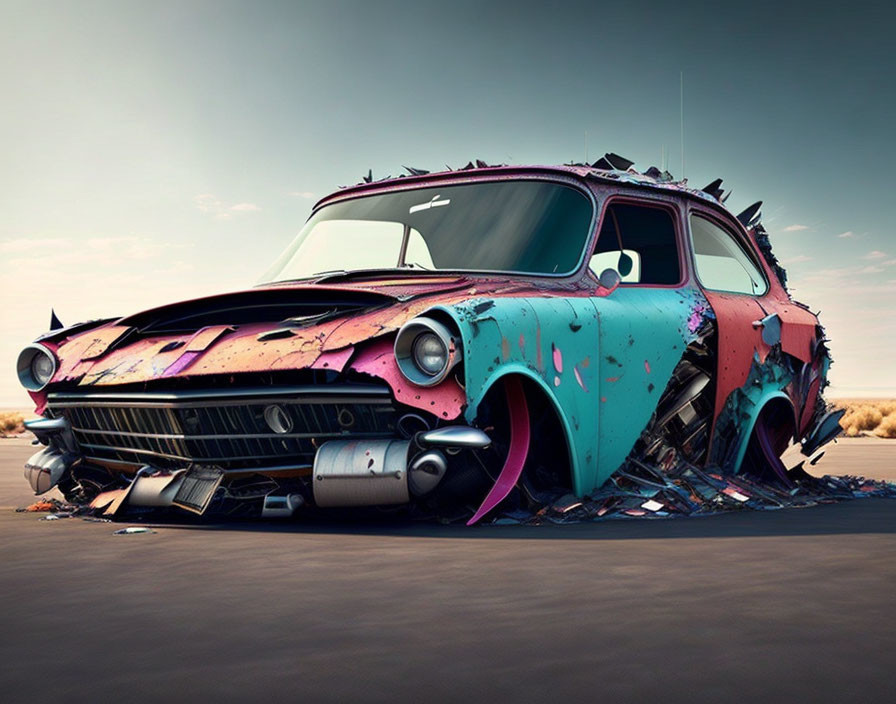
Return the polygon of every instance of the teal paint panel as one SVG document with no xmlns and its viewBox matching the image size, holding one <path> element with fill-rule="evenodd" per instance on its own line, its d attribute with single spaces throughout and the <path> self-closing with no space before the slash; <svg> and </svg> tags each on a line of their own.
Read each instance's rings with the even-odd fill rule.
<svg viewBox="0 0 896 704">
<path fill-rule="evenodd" d="M 592 486 L 600 486 L 624 461 L 650 420 L 658 401 L 692 336 L 689 322 L 705 302 L 700 293 L 692 289 L 657 289 L 634 287 L 621 287 L 608 297 L 592 300 L 599 317 L 600 339 L 599 371 L 600 381 L 600 430 L 598 462 L 595 475 L 588 478 Z"/>
<path fill-rule="evenodd" d="M 657 289 L 621 287 L 606 297 L 525 297 L 481 298 L 439 308 L 456 320 L 464 342 L 464 369 L 468 406 L 464 417 L 471 422 L 484 395 L 504 374 L 517 373 L 535 381 L 553 402 L 564 427 L 571 452 L 573 488 L 579 496 L 600 486 L 622 464 L 650 419 L 658 401 L 693 334 L 694 317 L 709 309 L 702 295 L 694 289 Z"/>
<path fill-rule="evenodd" d="M 466 412 L 467 421 L 474 420 L 480 402 L 491 386 L 507 373 L 519 373 L 535 381 L 554 404 L 565 430 L 571 451 L 573 488 L 579 494 L 591 489 L 597 466 L 597 446 L 599 434 L 597 353 L 599 337 L 597 315 L 589 297 L 507 297 L 491 299 L 475 299 L 443 308 L 458 323 L 464 343 L 465 383 L 469 405 Z"/>
</svg>

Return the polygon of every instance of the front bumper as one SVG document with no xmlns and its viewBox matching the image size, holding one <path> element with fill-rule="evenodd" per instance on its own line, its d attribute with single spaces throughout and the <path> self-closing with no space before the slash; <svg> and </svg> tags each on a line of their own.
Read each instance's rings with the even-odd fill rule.
<svg viewBox="0 0 896 704">
<path fill-rule="evenodd" d="M 322 507 L 402 504 L 432 491 L 446 474 L 451 456 L 463 450 L 488 448 L 492 441 L 483 431 L 467 426 L 429 427 L 429 420 L 416 413 L 403 413 L 382 387 L 354 386 L 173 393 L 95 394 L 51 393 L 49 403 L 51 418 L 37 421 L 30 428 L 47 447 L 31 457 L 25 472 L 36 493 L 48 492 L 77 464 L 106 469 L 119 477 L 119 485 L 127 484 L 126 503 L 139 506 L 181 506 L 202 514 L 219 485 L 252 475 L 304 481 L 315 504 Z M 305 503 L 295 498 L 285 502 L 294 508 Z"/>
</svg>

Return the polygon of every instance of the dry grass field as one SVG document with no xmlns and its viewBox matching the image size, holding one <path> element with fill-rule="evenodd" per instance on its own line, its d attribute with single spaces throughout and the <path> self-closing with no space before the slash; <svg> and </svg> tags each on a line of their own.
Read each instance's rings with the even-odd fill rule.
<svg viewBox="0 0 896 704">
<path fill-rule="evenodd" d="M 25 413 L 17 411 L 0 411 L 0 436 L 15 435 L 24 432 L 24 423 Z"/>
<path fill-rule="evenodd" d="M 846 413 L 842 419 L 841 424 L 847 437 L 854 437 L 864 435 L 872 435 L 884 438 L 896 438 L 896 400 L 837 399 L 832 402 L 834 406 L 846 409 Z"/>
</svg>

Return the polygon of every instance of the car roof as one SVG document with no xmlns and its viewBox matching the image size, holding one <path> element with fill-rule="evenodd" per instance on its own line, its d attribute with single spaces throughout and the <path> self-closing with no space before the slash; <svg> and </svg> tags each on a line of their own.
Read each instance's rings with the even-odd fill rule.
<svg viewBox="0 0 896 704">
<path fill-rule="evenodd" d="M 449 167 L 442 171 L 431 172 L 423 169 L 404 167 L 407 173 L 375 179 L 371 171 L 358 183 L 351 186 L 345 186 L 319 200 L 314 206 L 314 210 L 327 203 L 370 192 L 386 192 L 414 184 L 422 186 L 459 178 L 472 180 L 481 176 L 493 176 L 509 178 L 525 175 L 558 175 L 583 180 L 592 180 L 612 185 L 631 186 L 663 193 L 696 199 L 722 211 L 740 222 L 746 230 L 759 221 L 759 203 L 753 204 L 740 214 L 734 214 L 724 205 L 728 195 L 721 187 L 722 180 L 718 179 L 701 188 L 690 187 L 686 179 L 676 181 L 669 172 L 653 167 L 641 172 L 633 168 L 633 162 L 611 153 L 591 164 L 573 163 L 558 165 L 490 165 L 479 159 L 455 170 Z"/>
</svg>

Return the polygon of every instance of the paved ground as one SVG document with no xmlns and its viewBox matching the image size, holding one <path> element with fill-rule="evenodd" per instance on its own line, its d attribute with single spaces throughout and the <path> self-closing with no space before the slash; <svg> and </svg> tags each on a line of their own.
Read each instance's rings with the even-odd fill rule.
<svg viewBox="0 0 896 704">
<path fill-rule="evenodd" d="M 669 521 L 634 521 L 547 528 L 485 527 L 475 529 L 396 525 L 235 525 L 211 528 L 165 527 L 152 535 L 112 536 L 114 526 L 76 520 L 41 522 L 34 516 L 0 509 L 0 701 L 247 701 L 683 701 L 896 702 L 896 502 L 870 499 L 816 508 Z M 896 477 L 896 443 L 844 441 L 832 450 L 825 470 Z M 30 501 L 20 466 L 31 450 L 23 441 L 0 441 L 0 507 Z"/>
</svg>

